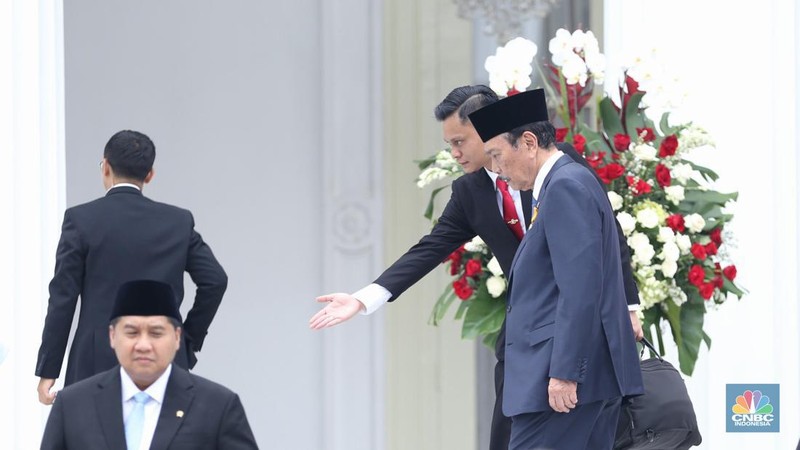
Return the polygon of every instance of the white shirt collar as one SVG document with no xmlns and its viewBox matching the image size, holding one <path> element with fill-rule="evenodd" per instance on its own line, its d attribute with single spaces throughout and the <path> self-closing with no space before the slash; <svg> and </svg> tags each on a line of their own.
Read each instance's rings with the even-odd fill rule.
<svg viewBox="0 0 800 450">
<path fill-rule="evenodd" d="M 147 393 L 149 396 L 160 404 L 164 403 L 163 402 L 167 385 L 172 368 L 172 364 L 170 364 L 161 376 L 143 392 Z M 133 396 L 142 391 L 138 388 L 127 373 L 124 368 L 120 366 L 121 383 L 122 399 L 123 403 L 129 401 Z"/>
<path fill-rule="evenodd" d="M 565 154 L 559 150 L 549 157 L 542 166 L 539 172 L 536 177 L 534 184 L 533 191 L 533 198 L 538 201 L 541 189 L 544 182 L 548 174 L 555 164 L 560 157 Z"/>
<path fill-rule="evenodd" d="M 484 167 L 483 170 L 488 174 L 492 181 L 492 183 L 495 187 L 496 190 L 496 181 L 499 175 L 496 173 Z"/>
<path fill-rule="evenodd" d="M 118 187 L 131 187 L 141 191 L 140 187 L 134 184 L 130 183 L 117 183 L 107 190 L 106 193 L 107 193 L 111 190 Z"/>
</svg>

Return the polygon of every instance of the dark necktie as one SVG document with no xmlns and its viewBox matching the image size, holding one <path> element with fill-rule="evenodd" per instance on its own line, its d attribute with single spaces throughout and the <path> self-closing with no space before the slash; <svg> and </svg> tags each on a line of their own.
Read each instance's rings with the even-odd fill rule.
<svg viewBox="0 0 800 450">
<path fill-rule="evenodd" d="M 522 240 L 524 233 L 516 209 L 513 199 L 509 191 L 507 182 L 498 177 L 496 181 L 496 185 L 502 196 L 503 214 L 503 218 L 506 223 L 518 240 Z"/>
</svg>

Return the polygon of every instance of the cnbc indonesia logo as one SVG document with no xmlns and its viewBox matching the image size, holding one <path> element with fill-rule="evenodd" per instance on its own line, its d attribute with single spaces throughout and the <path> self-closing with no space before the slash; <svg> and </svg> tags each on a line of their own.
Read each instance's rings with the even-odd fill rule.
<svg viewBox="0 0 800 450">
<path fill-rule="evenodd" d="M 729 417 L 727 431 L 742 431 L 779 432 L 778 409 L 777 401 L 779 397 L 778 385 L 762 385 L 761 389 L 736 390 L 735 386 L 743 385 L 728 385 L 728 394 L 729 401 L 736 394 L 735 400 L 730 410 L 732 414 Z M 769 395 L 764 390 L 775 396 L 772 400 Z M 738 391 L 741 395 L 736 395 Z"/>
</svg>

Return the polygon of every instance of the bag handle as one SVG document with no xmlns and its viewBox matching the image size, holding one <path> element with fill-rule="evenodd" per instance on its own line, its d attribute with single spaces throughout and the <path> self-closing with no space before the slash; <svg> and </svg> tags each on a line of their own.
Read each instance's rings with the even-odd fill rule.
<svg viewBox="0 0 800 450">
<path fill-rule="evenodd" d="M 648 341 L 646 337 L 643 337 L 641 341 L 640 341 L 643 345 L 642 349 L 640 353 L 640 357 L 642 357 L 645 349 L 645 347 L 649 349 L 655 357 L 661 361 L 663 361 L 663 359 L 658 351 L 653 345 L 653 344 Z"/>
</svg>

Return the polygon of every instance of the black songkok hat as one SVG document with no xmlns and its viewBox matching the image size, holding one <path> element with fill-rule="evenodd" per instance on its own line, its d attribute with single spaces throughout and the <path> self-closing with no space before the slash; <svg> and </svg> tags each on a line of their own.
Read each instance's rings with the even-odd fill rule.
<svg viewBox="0 0 800 450">
<path fill-rule="evenodd" d="M 527 124 L 549 120 L 544 90 L 538 89 L 513 95 L 486 106 L 469 115 L 470 121 L 484 143 L 496 136 Z"/>
<path fill-rule="evenodd" d="M 118 290 L 112 312 L 109 320 L 113 320 L 121 316 L 166 316 L 182 322 L 176 298 L 170 285 L 159 281 L 149 280 L 134 280 L 122 284 Z"/>
</svg>

